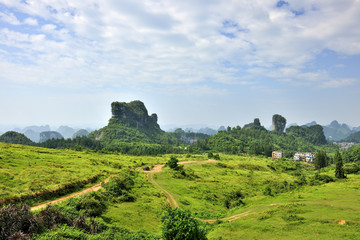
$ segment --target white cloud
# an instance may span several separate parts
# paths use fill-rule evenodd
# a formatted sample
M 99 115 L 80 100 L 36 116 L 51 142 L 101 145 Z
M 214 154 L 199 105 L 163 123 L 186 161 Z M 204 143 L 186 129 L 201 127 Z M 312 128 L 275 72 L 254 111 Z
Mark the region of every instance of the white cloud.
M 0 2 L 28 16 L 23 23 L 37 28 L 34 33 L 23 33 L 19 30 L 2 29 L 1 43 L 21 49 L 24 59 L 33 63 L 31 68 L 18 62 L 14 63 L 3 56 L 2 61 L 12 66 L 1 77 L 10 81 L 29 81 L 29 79 L 48 79 L 42 83 L 54 85 L 67 83 L 71 86 L 138 86 L 145 83 L 178 85 L 203 83 L 208 81 L 226 84 L 250 84 L 252 77 L 270 77 L 284 82 L 327 87 L 354 83 L 354 81 L 334 79 L 325 71 L 312 72 L 306 70 L 306 65 L 325 49 L 329 49 L 341 54 L 350 55 L 360 54 L 360 32 L 357 26 L 360 21 L 360 1 L 348 0 L 339 2 L 334 0 L 321 1 L 309 0 L 298 2 L 279 8 L 275 7 L 276 2 L 266 1 L 156 1 L 128 0 L 124 1 L 106 0 L 78 1 L 74 0 L 64 1 L 45 0 L 41 1 L 2 0 Z M 14 25 L 21 24 L 15 13 L 2 13 L 0 18 Z M 22 69 L 29 74 L 17 76 L 18 69 Z M 223 61 L 229 62 L 233 67 L 223 66 Z M 22 59 L 20 54 L 17 59 Z
M 17 25 L 21 24 L 20 22 L 14 14 L 12 13 L 9 14 L 0 12 L 0 17 L 2 21 L 4 21 L 13 25 Z
M 33 26 L 37 26 L 38 25 L 38 21 L 34 18 L 26 18 L 23 23 L 29 25 Z

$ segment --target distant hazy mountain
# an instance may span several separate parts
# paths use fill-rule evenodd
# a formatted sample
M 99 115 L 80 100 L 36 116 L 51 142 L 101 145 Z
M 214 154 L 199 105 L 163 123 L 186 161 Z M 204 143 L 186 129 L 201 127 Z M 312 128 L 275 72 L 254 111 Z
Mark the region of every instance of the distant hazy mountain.
M 356 131 L 358 132 L 355 132 L 349 135 L 349 136 L 344 139 L 343 140 L 343 141 L 348 142 L 353 142 L 360 143 L 360 131 Z
M 190 127 L 186 127 L 184 131 L 188 133 L 189 132 L 196 133 L 200 133 L 210 135 L 214 135 L 219 131 L 226 130 L 224 126 L 220 126 L 218 130 L 216 130 L 212 128 L 206 127 L 196 128 Z M 183 128 L 180 127 L 176 128 L 168 129 L 167 132 L 173 132 L 177 129 L 181 128 L 181 129 Z
M 40 138 L 40 132 L 35 131 L 31 129 L 27 129 L 24 133 L 25 136 L 30 139 L 34 142 L 39 142 Z
M 220 126 L 218 130 L 219 131 L 225 131 L 226 130 L 225 126 Z
M 306 124 L 303 126 L 308 126 L 306 127 L 317 125 L 317 122 L 316 121 L 312 121 L 312 122 Z
M 359 132 L 360 130 L 360 126 L 358 127 L 353 127 L 353 129 L 352 130 L 356 132 Z
M 60 133 L 65 139 L 70 138 L 71 138 L 76 131 L 72 128 L 68 126 L 60 126 L 56 131 Z
M 335 120 L 331 122 L 330 125 L 324 126 L 323 127 L 324 133 L 327 139 L 333 141 L 339 141 L 347 137 L 351 134 L 355 132 L 346 124 L 339 124 L 338 121 Z
M 44 142 L 51 139 L 60 139 L 64 137 L 59 133 L 55 131 L 44 131 L 46 132 L 41 132 L 40 134 L 40 138 L 39 142 Z
M 202 128 L 197 131 L 199 133 L 201 133 L 209 135 L 215 135 L 218 131 L 211 128 L 205 127 L 207 128 Z
M 50 126 L 48 125 L 44 125 L 46 126 L 32 126 L 24 127 L 26 128 L 22 129 L 22 133 L 24 133 L 28 130 L 32 130 L 32 131 L 41 133 L 42 132 L 47 131 L 51 131 Z
M 35 142 L 39 142 L 40 138 L 40 133 L 46 131 L 50 131 L 50 126 L 48 125 L 44 125 L 46 126 L 30 126 L 20 129 L 22 128 L 17 128 L 13 129 L 13 131 L 24 134 L 24 135 L 32 141 Z

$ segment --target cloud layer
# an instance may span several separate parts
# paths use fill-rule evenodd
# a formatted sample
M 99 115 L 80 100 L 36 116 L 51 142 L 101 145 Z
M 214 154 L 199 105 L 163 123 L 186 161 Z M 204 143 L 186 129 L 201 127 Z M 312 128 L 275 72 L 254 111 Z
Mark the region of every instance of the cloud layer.
M 94 0 L 90 1 L 64 0 L 44 0 L 40 1 L 20 0 L 0 0 L 0 17 L 1 21 L 0 36 L 0 80 L 25 84 L 35 84 L 55 86 L 67 86 L 71 88 L 114 87 L 126 86 L 131 88 L 158 86 L 175 88 L 182 85 L 202 87 L 212 93 L 213 84 L 232 85 L 258 85 L 260 79 L 269 79 L 287 84 L 326 88 L 350 85 L 358 82 L 356 78 L 338 76 L 334 77 L 326 70 L 320 69 L 314 70 L 306 68 L 324 51 L 331 51 L 340 56 L 352 56 L 360 54 L 360 32 L 358 26 L 360 19 L 360 2 L 355 0 L 337 1 L 333 0 L 307 0 L 290 3 L 282 1 L 192 1 Z

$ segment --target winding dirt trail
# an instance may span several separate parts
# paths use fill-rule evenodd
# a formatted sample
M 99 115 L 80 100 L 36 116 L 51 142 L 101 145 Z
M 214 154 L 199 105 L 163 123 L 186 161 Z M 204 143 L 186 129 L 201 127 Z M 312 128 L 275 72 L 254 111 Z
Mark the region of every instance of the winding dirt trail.
M 153 174 L 158 173 L 163 171 L 164 164 L 160 164 L 155 166 L 149 171 L 142 170 L 142 172 L 146 173 L 147 178 L 154 187 L 159 189 L 164 192 L 166 199 L 169 204 L 171 208 L 179 208 L 179 206 L 173 195 L 162 187 L 153 179 Z M 40 209 L 45 207 L 50 204 L 55 204 L 63 201 L 70 198 L 77 197 L 86 193 L 94 191 L 98 191 L 101 187 L 102 183 L 108 182 L 113 175 L 111 175 L 103 181 L 93 186 L 78 192 L 60 198 L 55 200 L 51 201 L 35 206 L 31 207 L 32 211 Z M 219 220 L 222 221 L 231 222 L 239 219 L 249 215 L 255 213 L 254 211 L 248 210 L 247 211 L 240 213 L 227 217 L 219 219 L 199 219 L 199 220 L 210 223 L 213 223 Z M 189 164 L 194 163 L 203 164 L 210 163 L 218 161 L 210 159 L 203 161 L 182 161 L 177 164 Z M 266 206 L 274 206 L 278 205 L 278 203 L 274 203 Z
M 113 175 L 111 175 L 103 181 L 93 186 L 78 192 L 71 194 L 67 196 L 62 197 L 58 199 L 51 201 L 35 206 L 31 207 L 30 210 L 34 211 L 45 207 L 50 204 L 55 204 L 63 201 L 70 198 L 77 197 L 84 194 L 89 193 L 87 192 L 97 191 L 102 187 L 102 183 L 104 183 L 108 182 Z
M 161 164 L 163 165 L 155 165 L 150 171 L 146 171 L 144 170 L 143 172 L 147 173 L 147 178 L 154 187 L 159 189 L 163 191 L 166 197 L 167 201 L 172 209 L 174 208 L 178 208 L 179 206 L 175 199 L 173 195 L 162 187 L 154 180 L 153 175 L 155 173 L 157 173 L 162 172 L 162 168 L 166 165 Z M 247 211 L 243 212 L 227 217 L 219 219 L 203 219 L 197 218 L 200 220 L 204 222 L 213 223 L 219 220 L 222 221 L 231 222 L 255 213 L 255 211 L 251 211 L 249 208 Z M 210 159 L 209 160 L 201 161 L 186 161 L 178 162 L 178 164 L 183 164 L 198 163 L 202 164 L 216 162 L 218 161 Z M 279 203 L 271 203 L 273 204 L 266 205 L 269 207 L 279 205 Z
M 162 172 L 162 168 L 166 165 L 161 164 L 163 165 L 155 165 L 150 171 L 146 171 L 144 170 L 143 172 L 147 173 L 147 178 L 154 187 L 159 189 L 163 191 L 169 204 L 171 208 L 179 208 L 179 206 L 174 197 L 174 196 L 162 187 L 154 180 L 153 175 L 155 173 L 157 173 Z M 253 213 L 255 212 L 250 211 L 247 211 L 240 213 L 227 217 L 219 219 L 200 219 L 199 217 L 199 220 L 210 223 L 213 223 L 219 220 L 222 221 L 231 222 L 240 219 Z M 178 162 L 178 164 L 183 164 L 198 163 L 202 164 L 216 162 L 216 160 L 208 159 L 210 160 L 202 161 L 186 161 Z M 267 206 L 274 206 L 278 204 L 276 204 L 271 204 Z

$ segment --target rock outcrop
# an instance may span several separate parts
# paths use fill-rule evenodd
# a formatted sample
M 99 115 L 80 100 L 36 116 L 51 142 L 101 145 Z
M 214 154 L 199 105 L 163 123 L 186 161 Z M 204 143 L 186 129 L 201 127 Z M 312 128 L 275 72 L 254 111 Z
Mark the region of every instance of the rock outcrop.
M 155 127 L 160 128 L 157 123 L 158 119 L 157 115 L 154 113 L 149 117 L 148 112 L 143 102 L 137 100 L 129 103 L 123 102 L 113 102 L 111 105 L 112 117 L 109 122 L 109 124 L 114 123 L 120 122 L 127 125 L 131 127 L 142 128 Z
M 112 116 L 109 121 L 108 125 L 98 130 L 91 133 L 89 137 L 96 140 L 100 140 L 105 145 L 117 144 L 120 142 L 129 142 L 160 143 L 162 136 L 164 136 L 165 132 L 161 130 L 157 122 L 158 118 L 155 113 L 149 116 L 148 112 L 143 102 L 137 100 L 128 103 L 124 102 L 113 102 L 111 105 Z
M 286 125 L 286 119 L 282 116 L 278 114 L 274 114 L 276 115 L 273 115 L 272 122 L 272 127 L 273 131 L 280 132 L 281 134 L 284 130 Z

